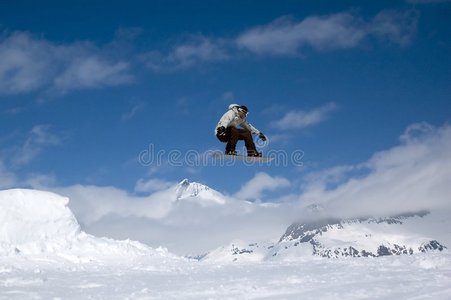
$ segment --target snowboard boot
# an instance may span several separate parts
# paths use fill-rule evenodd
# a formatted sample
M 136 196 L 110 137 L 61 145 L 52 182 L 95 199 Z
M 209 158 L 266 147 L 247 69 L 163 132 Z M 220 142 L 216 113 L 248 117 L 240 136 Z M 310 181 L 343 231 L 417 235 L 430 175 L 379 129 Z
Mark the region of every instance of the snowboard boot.
M 231 155 L 236 156 L 238 154 L 237 151 L 233 150 L 228 150 L 230 151 L 225 151 L 225 155 Z
M 262 157 L 262 152 L 259 152 L 255 150 L 250 150 L 250 152 L 249 150 L 247 154 L 248 156 L 249 157 Z

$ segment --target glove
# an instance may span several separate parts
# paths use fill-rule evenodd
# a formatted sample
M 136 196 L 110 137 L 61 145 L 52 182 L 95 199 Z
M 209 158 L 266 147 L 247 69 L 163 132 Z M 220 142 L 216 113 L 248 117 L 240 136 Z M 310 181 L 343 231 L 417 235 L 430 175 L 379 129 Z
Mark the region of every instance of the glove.
M 217 129 L 217 136 L 221 136 L 221 137 L 226 135 L 226 128 L 223 126 L 219 127 Z
M 262 141 L 266 141 L 267 140 L 266 136 L 262 133 L 260 132 L 258 136 Z

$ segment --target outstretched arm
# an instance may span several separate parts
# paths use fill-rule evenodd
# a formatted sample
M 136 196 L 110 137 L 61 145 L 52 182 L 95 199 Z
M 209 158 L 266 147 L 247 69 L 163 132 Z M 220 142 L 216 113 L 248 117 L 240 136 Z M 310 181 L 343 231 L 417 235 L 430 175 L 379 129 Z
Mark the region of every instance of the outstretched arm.
M 251 131 L 251 133 L 258 135 L 258 137 L 264 141 L 266 141 L 266 136 L 260 131 L 251 124 L 247 122 L 244 122 L 240 125 L 244 128 L 250 131 Z
M 260 131 L 251 124 L 246 121 L 242 123 L 241 126 L 246 129 L 250 131 L 251 131 L 251 133 L 258 135 L 260 134 Z

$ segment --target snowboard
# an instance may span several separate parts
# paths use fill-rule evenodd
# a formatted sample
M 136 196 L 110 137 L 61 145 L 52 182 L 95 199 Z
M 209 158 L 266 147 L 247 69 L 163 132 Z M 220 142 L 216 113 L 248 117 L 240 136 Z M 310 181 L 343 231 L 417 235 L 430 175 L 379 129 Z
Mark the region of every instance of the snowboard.
M 221 152 L 213 152 L 213 157 L 217 159 L 232 160 L 236 160 L 248 162 L 265 163 L 272 161 L 273 157 L 261 156 L 258 157 L 241 155 L 240 154 L 234 155 L 228 155 Z

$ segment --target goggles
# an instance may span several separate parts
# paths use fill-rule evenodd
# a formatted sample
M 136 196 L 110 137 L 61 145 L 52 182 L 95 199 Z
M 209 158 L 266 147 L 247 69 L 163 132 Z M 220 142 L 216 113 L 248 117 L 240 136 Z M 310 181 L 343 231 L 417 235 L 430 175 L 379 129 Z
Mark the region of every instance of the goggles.
M 247 116 L 248 115 L 248 111 L 242 108 L 238 108 L 239 113 L 240 112 L 242 112 Z

